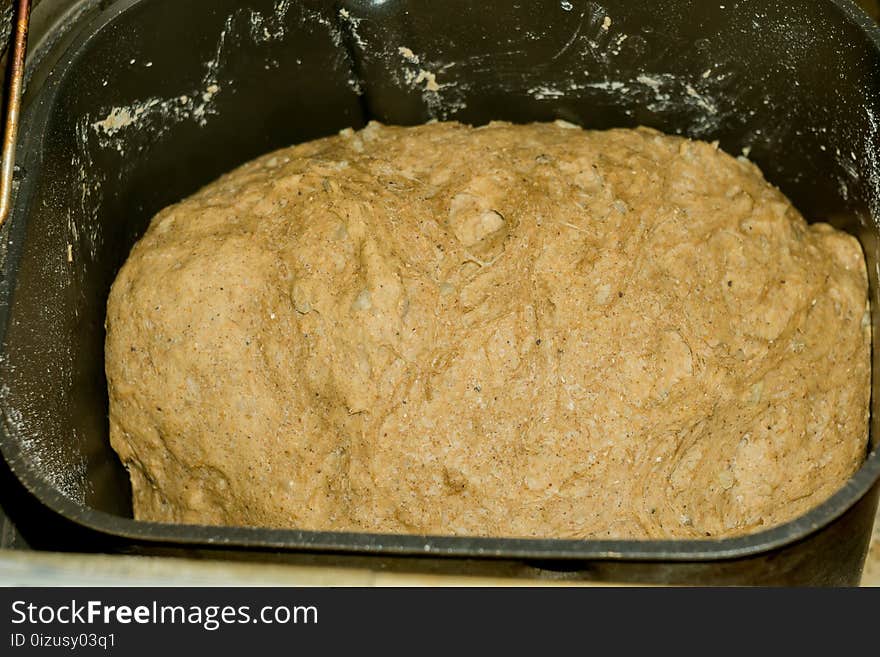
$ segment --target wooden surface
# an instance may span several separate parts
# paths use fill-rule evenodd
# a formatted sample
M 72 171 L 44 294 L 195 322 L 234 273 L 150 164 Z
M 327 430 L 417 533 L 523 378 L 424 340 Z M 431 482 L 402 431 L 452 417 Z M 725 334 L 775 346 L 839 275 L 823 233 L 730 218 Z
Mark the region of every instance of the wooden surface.
M 865 586 L 880 587 L 880 510 L 878 510 L 878 514 L 875 520 L 872 543 L 871 545 L 863 574 L 862 585 Z
M 344 568 L 203 560 L 162 557 L 91 554 L 68 554 L 14 550 L 0 550 L 0 586 L 312 586 L 533 586 L 616 586 L 613 583 L 579 582 L 545 579 L 524 579 L 520 577 L 491 577 L 468 575 L 445 575 L 393 572 L 356 568 Z M 880 549 L 876 540 L 873 552 L 865 571 L 862 586 L 880 586 Z
M 358 587 L 409 586 L 615 586 L 607 583 L 580 582 L 466 575 L 445 575 L 387 572 L 378 570 L 220 561 L 210 561 L 164 557 L 67 554 L 10 550 L 0 550 L 0 585 L 7 586 L 298 586 L 354 586 Z

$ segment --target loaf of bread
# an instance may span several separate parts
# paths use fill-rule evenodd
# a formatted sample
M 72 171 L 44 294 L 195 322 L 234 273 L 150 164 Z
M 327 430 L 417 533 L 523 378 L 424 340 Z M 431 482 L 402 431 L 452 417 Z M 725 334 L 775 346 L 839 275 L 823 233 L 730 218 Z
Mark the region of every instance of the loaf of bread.
M 727 536 L 757 531 L 791 519 L 827 498 L 858 468 L 866 454 L 870 364 L 866 266 L 857 240 L 822 223 L 809 224 L 753 164 L 710 145 L 643 129 L 594 132 L 561 122 L 531 125 L 434 123 L 416 127 L 369 126 L 275 152 L 248 163 L 156 216 L 112 285 L 107 312 L 106 362 L 112 444 L 130 473 L 136 518 L 156 521 L 394 533 L 534 537 L 657 538 Z

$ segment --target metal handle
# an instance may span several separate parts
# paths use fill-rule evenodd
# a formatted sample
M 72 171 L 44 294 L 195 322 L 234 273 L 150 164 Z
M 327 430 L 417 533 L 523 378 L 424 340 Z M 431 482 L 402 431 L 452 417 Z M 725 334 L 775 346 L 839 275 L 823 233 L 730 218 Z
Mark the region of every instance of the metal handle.
M 14 30 L 14 44 L 11 52 L 9 84 L 6 107 L 6 115 L 3 135 L 2 158 L 0 165 L 0 227 L 2 227 L 11 211 L 11 201 L 17 137 L 21 105 L 21 99 L 25 65 L 31 0 L 18 0 L 17 12 Z

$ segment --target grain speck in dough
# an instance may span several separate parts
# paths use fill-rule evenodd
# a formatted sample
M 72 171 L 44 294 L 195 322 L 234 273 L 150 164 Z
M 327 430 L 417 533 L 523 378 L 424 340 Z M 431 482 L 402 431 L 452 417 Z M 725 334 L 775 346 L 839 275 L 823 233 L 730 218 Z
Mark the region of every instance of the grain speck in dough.
M 862 462 L 867 445 L 869 325 L 865 322 L 867 287 L 864 259 L 855 239 L 824 224 L 809 224 L 752 164 L 707 145 L 645 129 L 590 132 L 566 124 L 492 125 L 475 129 L 451 122 L 407 128 L 372 125 L 283 150 L 252 161 L 157 215 L 112 286 L 107 313 L 106 368 L 109 387 L 111 440 L 132 478 L 135 517 L 142 520 L 379 532 L 506 536 L 641 538 L 727 536 L 763 529 L 795 517 L 836 491 Z

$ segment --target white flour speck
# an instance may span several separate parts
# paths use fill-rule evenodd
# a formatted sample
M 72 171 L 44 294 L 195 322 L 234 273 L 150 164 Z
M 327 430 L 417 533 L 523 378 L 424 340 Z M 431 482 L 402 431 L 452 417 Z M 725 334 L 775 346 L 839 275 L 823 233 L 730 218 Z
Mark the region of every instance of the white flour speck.
M 414 64 L 420 64 L 420 58 L 409 48 L 401 45 L 398 49 L 398 53 L 408 62 Z

